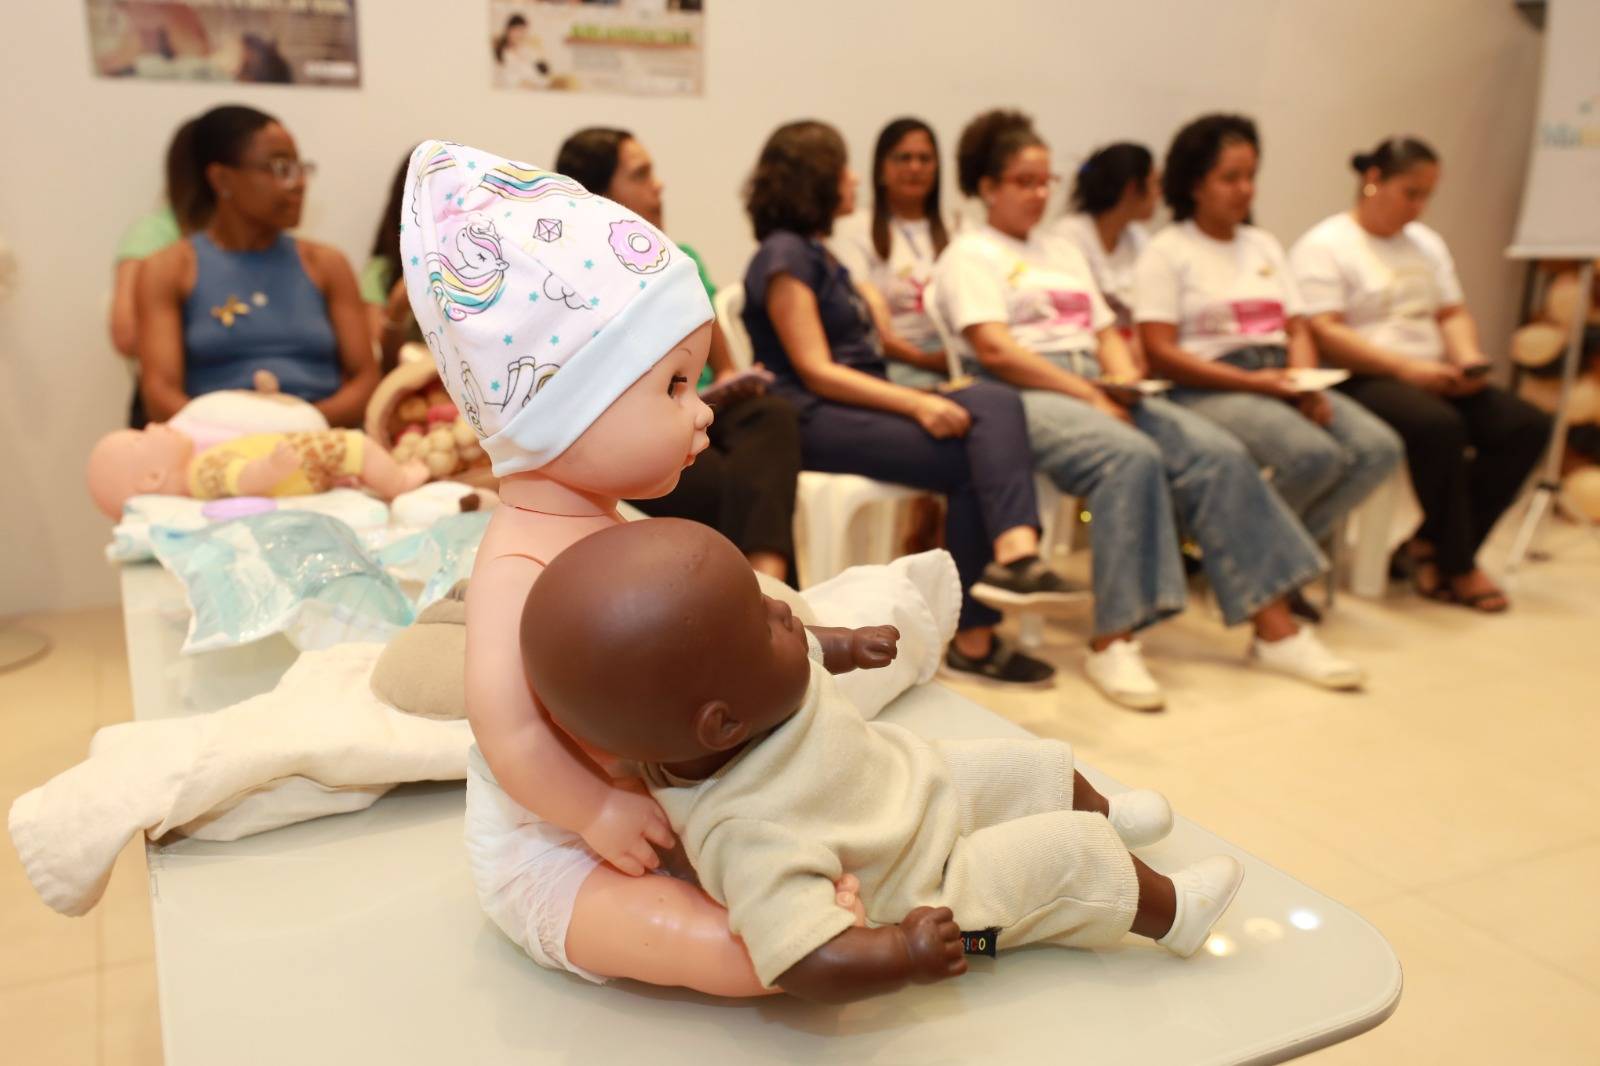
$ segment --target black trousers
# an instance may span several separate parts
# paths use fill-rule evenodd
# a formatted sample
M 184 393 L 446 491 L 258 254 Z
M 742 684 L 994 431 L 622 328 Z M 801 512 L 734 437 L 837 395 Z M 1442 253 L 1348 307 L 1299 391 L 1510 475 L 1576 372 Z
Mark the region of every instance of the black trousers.
M 683 474 L 671 494 L 655 499 L 630 501 L 643 512 L 654 517 L 674 517 L 697 521 L 717 529 L 745 553 L 772 552 L 787 559 L 793 583 L 793 522 L 797 481 L 801 463 L 801 446 L 796 414 L 787 401 L 769 394 L 741 401 L 726 409 L 719 408 L 709 431 L 710 445 Z
M 993 541 L 1000 533 L 1018 526 L 1039 527 L 1039 518 L 1026 425 L 1019 393 L 1011 387 L 976 381 L 947 395 L 972 415 L 972 426 L 964 438 L 934 439 L 913 419 L 886 411 L 837 403 L 806 394 L 798 398 L 805 469 L 830 473 L 850 473 L 947 495 L 945 535 L 965 592 L 958 624 L 963 629 L 997 624 L 1001 615 L 973 598 L 969 592 L 993 557 Z
M 1411 478 L 1426 518 L 1417 536 L 1434 546 L 1441 575 L 1451 577 L 1469 573 L 1476 565 L 1476 553 L 1544 453 L 1552 422 L 1543 412 L 1507 392 L 1491 386 L 1465 397 L 1444 397 L 1390 377 L 1355 376 L 1339 387 L 1396 430 L 1404 441 Z

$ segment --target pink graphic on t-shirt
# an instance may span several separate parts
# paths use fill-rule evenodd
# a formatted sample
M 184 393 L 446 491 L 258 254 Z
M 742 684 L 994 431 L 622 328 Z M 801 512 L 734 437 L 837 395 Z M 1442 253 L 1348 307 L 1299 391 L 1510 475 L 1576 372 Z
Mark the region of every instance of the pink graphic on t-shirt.
M 1258 335 L 1275 333 L 1284 330 L 1286 321 L 1283 306 L 1280 301 L 1269 299 L 1249 299 L 1231 301 L 1236 332 L 1245 335 Z
M 1092 323 L 1092 304 L 1089 296 L 1085 291 L 1057 290 L 1049 291 L 1049 298 L 1055 314 L 1051 324 L 1088 329 Z

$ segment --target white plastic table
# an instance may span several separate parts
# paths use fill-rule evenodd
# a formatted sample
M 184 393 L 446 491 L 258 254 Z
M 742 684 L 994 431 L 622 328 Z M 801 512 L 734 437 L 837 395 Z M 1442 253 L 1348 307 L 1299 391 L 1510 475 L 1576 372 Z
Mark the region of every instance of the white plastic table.
M 1356 913 L 1182 818 L 1169 839 L 1142 853 L 1163 870 L 1221 850 L 1247 866 L 1245 885 L 1205 951 L 1186 962 L 1132 937 L 1118 950 L 1094 953 L 1041 947 L 980 959 L 959 979 L 841 1008 L 816 1007 L 785 998 L 735 1003 L 625 982 L 602 988 L 537 967 L 501 936 L 477 906 L 462 847 L 463 789 L 456 784 L 402 786 L 364 812 L 330 817 L 230 843 L 184 841 L 148 850 L 163 1037 L 168 1066 L 382 1063 L 386 1066 L 524 1063 L 889 1063 L 1271 1063 L 1349 1038 L 1380 1024 L 1395 1008 L 1402 988 L 1399 961 L 1382 936 Z M 195 658 L 180 658 L 183 600 L 177 583 L 154 565 L 125 568 L 122 586 L 136 718 L 147 719 L 210 711 L 270 688 L 295 656 L 282 639 Z M 935 684 L 906 694 L 884 714 L 929 736 L 995 736 L 1021 729 Z M 1083 767 L 1096 786 L 1116 791 L 1122 786 Z

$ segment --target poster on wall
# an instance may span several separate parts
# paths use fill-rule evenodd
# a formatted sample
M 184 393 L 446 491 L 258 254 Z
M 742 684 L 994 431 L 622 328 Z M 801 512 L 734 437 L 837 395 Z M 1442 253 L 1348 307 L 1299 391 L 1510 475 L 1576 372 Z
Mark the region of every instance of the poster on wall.
M 103 77 L 357 87 L 361 83 L 354 0 L 85 0 L 93 71 Z
M 695 0 L 490 0 L 492 80 L 496 88 L 654 95 L 700 95 L 703 90 L 704 2 Z

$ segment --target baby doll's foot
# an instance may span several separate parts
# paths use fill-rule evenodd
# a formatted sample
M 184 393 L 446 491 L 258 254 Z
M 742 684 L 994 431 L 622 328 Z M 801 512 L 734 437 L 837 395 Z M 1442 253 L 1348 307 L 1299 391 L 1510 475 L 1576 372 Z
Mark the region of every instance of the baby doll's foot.
M 431 475 L 429 468 L 423 463 L 415 461 L 408 461 L 400 465 L 402 479 L 401 488 L 399 494 L 412 491 L 420 487 L 428 481 Z
M 255 371 L 252 380 L 254 391 L 265 394 L 277 394 L 280 390 L 280 384 L 278 378 L 270 371 L 263 369 Z
M 836 903 L 842 908 L 852 913 L 855 918 L 854 926 L 861 927 L 866 925 L 866 915 L 864 904 L 859 895 L 860 884 L 858 878 L 851 874 L 845 874 L 834 883 L 836 891 Z
M 1228 856 L 1217 855 L 1203 859 L 1170 876 L 1175 892 L 1175 916 L 1170 931 L 1156 942 L 1180 957 L 1189 958 L 1205 943 L 1213 926 L 1232 902 L 1242 882 L 1245 870 L 1238 861 Z
M 1108 818 L 1113 828 L 1126 846 L 1131 849 L 1147 846 L 1166 837 L 1172 829 L 1173 816 L 1170 804 L 1161 793 L 1147 789 L 1137 789 L 1110 796 L 1107 800 L 1109 809 Z

